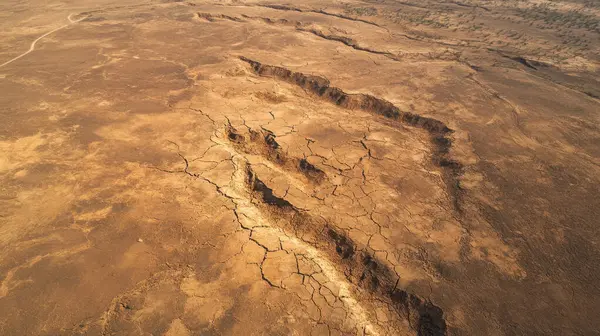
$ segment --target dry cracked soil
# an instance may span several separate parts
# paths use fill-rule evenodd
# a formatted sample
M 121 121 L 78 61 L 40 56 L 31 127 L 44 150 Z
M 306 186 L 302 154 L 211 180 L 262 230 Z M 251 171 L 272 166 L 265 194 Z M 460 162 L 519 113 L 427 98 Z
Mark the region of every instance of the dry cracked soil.
M 215 1 L 7 0 L 0 3 L 0 309 L 0 335 L 599 335 L 600 321 L 600 3 L 594 0 L 473 0 Z

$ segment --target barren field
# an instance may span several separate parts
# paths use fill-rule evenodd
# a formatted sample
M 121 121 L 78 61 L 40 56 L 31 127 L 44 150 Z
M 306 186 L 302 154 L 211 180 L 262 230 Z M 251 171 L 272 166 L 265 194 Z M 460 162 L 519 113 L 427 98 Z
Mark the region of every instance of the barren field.
M 600 329 L 600 2 L 593 0 L 467 0 L 205 1 L 5 0 L 0 6 L 0 335 L 599 335 Z

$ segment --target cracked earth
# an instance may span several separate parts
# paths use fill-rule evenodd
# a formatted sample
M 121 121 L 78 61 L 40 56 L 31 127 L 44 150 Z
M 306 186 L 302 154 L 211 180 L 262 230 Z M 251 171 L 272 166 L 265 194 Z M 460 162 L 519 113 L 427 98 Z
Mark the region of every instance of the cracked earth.
M 598 218 L 600 206 L 600 146 L 597 42 L 585 53 L 563 48 L 560 60 L 532 56 L 532 47 L 518 43 L 495 46 L 476 30 L 415 23 L 424 7 L 461 18 L 465 15 L 494 21 L 483 32 L 491 32 L 511 7 L 505 3 L 471 1 L 414 3 L 389 1 L 301 2 L 290 4 L 259 2 L 94 1 L 33 4 L 2 3 L 5 33 L 1 33 L 0 100 L 0 335 L 504 335 L 593 334 L 600 329 Z M 598 16 L 598 9 L 585 7 L 580 11 Z

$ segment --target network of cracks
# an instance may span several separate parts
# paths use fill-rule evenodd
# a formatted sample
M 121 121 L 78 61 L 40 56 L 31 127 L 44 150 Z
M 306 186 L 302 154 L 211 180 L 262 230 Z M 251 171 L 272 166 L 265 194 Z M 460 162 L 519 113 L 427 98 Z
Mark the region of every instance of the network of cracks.
M 414 333 L 421 335 L 445 335 L 447 328 L 443 310 L 426 298 L 407 291 L 400 284 L 400 276 L 388 258 L 382 259 L 368 243 L 354 241 L 333 217 L 299 202 L 304 202 L 288 195 L 289 188 L 282 194 L 271 185 L 272 177 L 262 175 L 266 170 L 285 177 L 291 185 L 317 202 L 325 203 L 325 198 L 318 190 L 334 189 L 330 193 L 335 194 L 337 188 L 330 173 L 345 175 L 344 169 L 311 162 L 310 158 L 290 154 L 278 141 L 277 135 L 266 128 L 257 128 L 233 122 L 225 117 L 223 124 L 210 117 L 208 113 L 198 111 L 209 117 L 216 131 L 212 137 L 213 144 L 230 153 L 233 170 L 230 181 L 224 186 L 195 171 L 186 157 L 180 154 L 185 164 L 181 172 L 212 184 L 219 194 L 234 204 L 233 212 L 241 228 L 248 231 L 250 239 L 264 250 L 264 257 L 259 265 L 262 279 L 272 287 L 286 290 L 298 286 L 307 286 L 313 289 L 312 300 L 317 296 L 325 297 L 330 310 L 319 309 L 319 321 L 337 309 L 343 310 L 345 316 L 336 329 L 345 332 L 365 334 Z M 388 127 L 401 130 L 405 127 L 420 129 L 429 144 L 429 163 L 437 169 L 444 183 L 452 212 L 461 213 L 461 192 L 459 181 L 462 165 L 450 157 L 452 131 L 441 121 L 403 111 L 386 100 L 368 94 L 349 94 L 331 85 L 326 78 L 296 72 L 280 67 L 263 64 L 245 57 L 240 57 L 254 74 L 272 80 L 285 82 L 302 88 L 310 99 L 331 103 L 342 109 L 372 115 Z M 288 269 L 297 283 L 291 284 L 289 276 L 272 271 L 273 261 L 281 258 L 282 252 L 292 265 L 277 265 L 278 270 Z M 358 162 L 375 158 L 365 141 L 359 141 L 366 153 Z M 385 307 L 387 317 L 383 319 L 373 314 Z M 363 168 L 362 177 L 365 184 L 367 178 Z

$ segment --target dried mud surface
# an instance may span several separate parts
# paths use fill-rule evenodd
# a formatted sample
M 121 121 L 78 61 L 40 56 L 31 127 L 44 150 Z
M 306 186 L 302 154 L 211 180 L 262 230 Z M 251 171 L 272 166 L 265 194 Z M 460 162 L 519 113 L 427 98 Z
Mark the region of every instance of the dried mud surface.
M 286 3 L 263 1 L 87 1 L 51 3 L 10 1 L 0 5 L 0 93 L 0 335 L 592 335 L 600 331 L 600 253 L 599 242 L 600 192 L 599 7 L 590 1 L 537 2 L 507 1 L 302 1 Z

